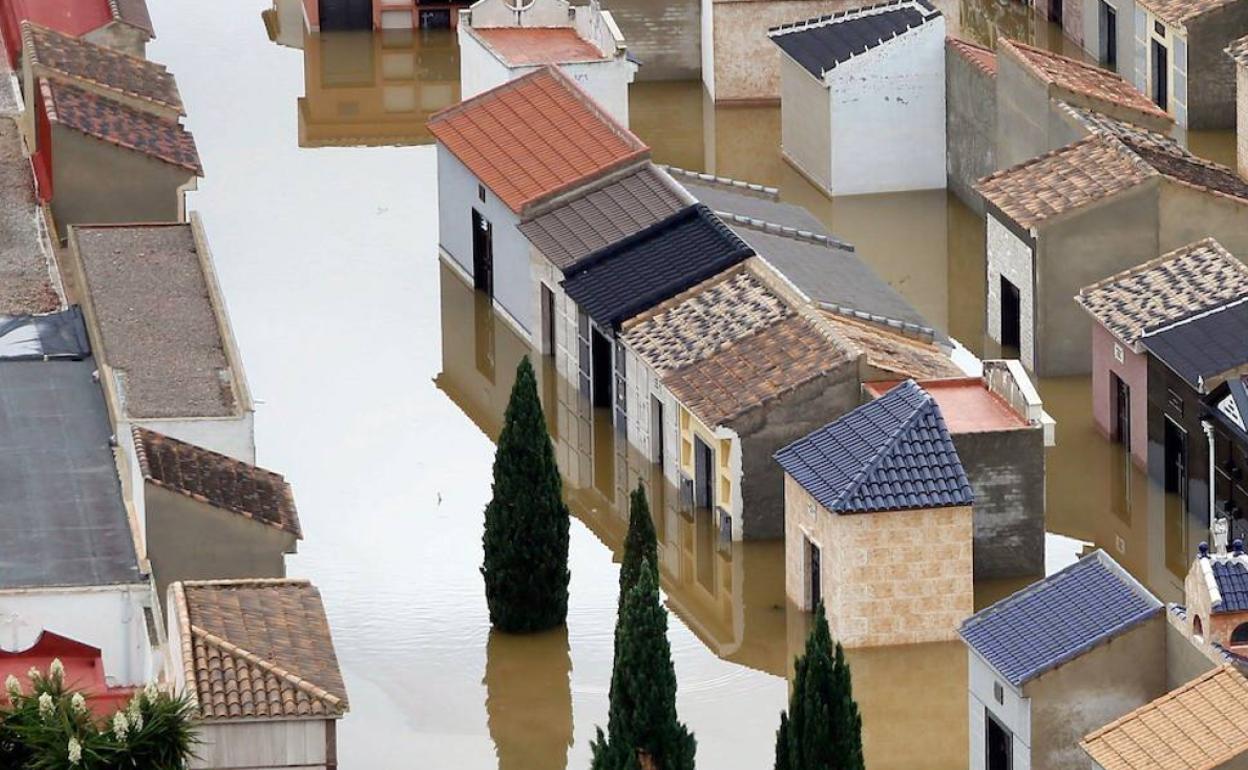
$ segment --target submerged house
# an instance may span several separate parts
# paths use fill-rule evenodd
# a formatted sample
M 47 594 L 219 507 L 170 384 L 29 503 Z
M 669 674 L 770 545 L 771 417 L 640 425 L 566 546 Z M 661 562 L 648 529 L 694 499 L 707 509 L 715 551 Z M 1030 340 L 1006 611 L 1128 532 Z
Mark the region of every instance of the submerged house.
M 118 50 L 137 57 L 145 57 L 146 43 L 156 36 L 145 0 L 0 0 L 0 30 L 9 58 L 9 64 L 16 70 L 23 49 L 21 27 L 23 22 L 31 22 L 92 43 Z
M 433 115 L 428 125 L 437 142 L 440 257 L 493 302 L 520 335 L 530 340 L 549 338 L 550 330 L 540 326 L 548 301 L 540 298 L 531 247 L 519 225 L 573 197 L 592 184 L 626 177 L 648 164 L 649 148 L 620 124 L 557 67 L 547 66 Z M 515 130 L 526 134 L 531 140 L 522 144 L 509 139 Z M 559 126 L 577 125 L 580 130 L 566 135 Z
M 952 37 L 948 37 L 945 55 L 947 170 L 947 186 L 960 200 L 979 215 L 983 213 L 983 199 L 972 189 L 975 182 L 997 170 L 996 155 L 997 85 L 997 56 L 994 50 Z
M 1051 770 L 1094 767 L 1078 746 L 1083 736 L 1166 692 L 1166 622 L 1163 605 L 1102 550 L 1097 550 L 1062 570 L 974 614 L 960 629 L 969 652 L 970 770 L 1009 770 L 1016 768 Z
M 850 195 L 944 188 L 946 179 L 945 18 L 925 0 L 894 0 L 773 28 L 768 34 L 781 52 L 782 156 L 828 195 Z
M 333 770 L 338 767 L 337 724 L 350 708 L 320 592 L 306 580 L 267 580 L 178 581 L 169 587 L 167 602 L 168 645 L 167 674 L 176 689 L 190 695 L 199 745 L 188 767 L 209 770 L 231 770 L 235 768 Z
M 1248 424 L 1248 373 L 1239 377 L 1230 377 L 1211 391 L 1204 401 L 1204 411 L 1211 426 L 1213 435 L 1214 503 L 1215 516 L 1220 515 L 1227 519 L 1229 537 L 1233 539 L 1248 539 Z
M 197 214 L 188 223 L 71 227 L 69 243 L 69 266 L 82 293 L 82 306 L 116 434 L 124 436 L 136 425 L 251 463 L 255 460 L 252 401 L 203 228 Z M 137 458 L 128 453 L 127 464 L 132 472 L 137 466 Z M 121 441 L 122 446 L 132 451 L 132 443 Z
M 1224 546 L 1211 553 L 1207 544 L 1201 543 L 1198 557 L 1193 561 L 1184 581 L 1184 605 L 1176 616 L 1184 637 L 1212 659 L 1229 659 L 1244 668 L 1248 668 L 1248 556 L 1243 552 L 1243 541 L 1237 539 L 1229 552 Z
M 1151 331 L 1235 299 L 1248 297 L 1248 268 L 1213 239 L 1208 237 L 1116 274 L 1081 289 L 1075 299 L 1092 318 L 1092 397 L 1094 422 L 1103 434 L 1128 449 L 1134 462 L 1141 468 L 1148 467 L 1148 364 L 1142 338 Z
M 564 0 L 538 0 L 517 7 L 504 0 L 478 0 L 469 8 L 460 11 L 457 32 L 459 42 L 460 84 L 465 100 L 547 65 L 557 66 L 622 125 L 629 125 L 629 89 L 639 65 L 628 55 L 625 40 L 609 11 L 603 10 L 597 0 L 584 5 L 572 5 Z
M 913 381 L 907 381 L 777 452 L 775 458 L 785 474 L 784 492 L 787 595 L 799 606 L 810 611 L 823 602 L 832 634 L 845 647 L 882 646 L 956 639 L 959 625 L 974 611 L 973 591 L 971 487 L 935 400 Z

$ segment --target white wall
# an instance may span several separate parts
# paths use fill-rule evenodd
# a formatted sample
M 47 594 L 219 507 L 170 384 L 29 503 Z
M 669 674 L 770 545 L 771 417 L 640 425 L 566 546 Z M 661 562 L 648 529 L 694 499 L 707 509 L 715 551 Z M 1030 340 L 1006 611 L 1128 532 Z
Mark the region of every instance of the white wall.
M 518 229 L 519 218 L 487 187 L 484 202 L 478 199 L 478 179 L 439 142 L 438 147 L 438 184 L 439 240 L 442 249 L 466 275 L 472 276 L 472 209 L 477 209 L 493 226 L 494 260 L 494 301 L 521 334 L 531 338 L 538 326 L 533 315 L 536 292 L 530 269 L 530 245 Z
M 111 685 L 136 686 L 149 682 L 155 672 L 151 641 L 148 636 L 143 608 L 153 602 L 153 591 L 147 583 L 121 586 L 31 589 L 0 592 L 0 647 L 14 652 L 28 649 L 45 629 L 101 649 L 106 678 Z
M 1033 266 L 1034 256 L 1030 247 L 996 219 L 995 215 L 989 214 L 987 218 L 987 283 L 988 335 L 991 340 L 1001 342 L 1001 303 L 1000 280 L 1002 275 L 1019 289 L 1021 325 L 1020 332 L 1020 359 L 1028 369 L 1035 370 L 1035 295 L 1033 283 L 1034 270 Z
M 196 747 L 196 756 L 189 764 L 189 768 L 223 768 L 238 769 L 261 768 L 281 768 L 285 770 L 293 768 L 324 767 L 326 760 L 326 721 L 318 719 L 275 721 L 204 722 L 198 725 L 197 734 L 202 743 Z
M 653 461 L 658 447 L 652 437 L 652 398 L 657 398 L 662 405 L 662 418 L 663 476 L 675 487 L 679 487 L 679 468 L 680 436 L 677 400 L 662 383 L 657 372 L 630 347 L 626 345 L 626 361 L 628 426 L 627 433 L 629 441 L 643 456 Z
M 715 64 L 714 57 L 715 53 L 714 38 L 714 13 L 713 0 L 701 0 L 701 63 L 702 81 L 706 92 L 713 100 L 716 92 L 715 75 Z
M 461 99 L 466 100 L 508 82 L 514 77 L 505 64 L 489 50 L 477 36 L 472 33 L 470 25 L 461 24 L 457 29 L 460 54 L 460 77 Z M 526 72 L 533 68 L 526 68 Z
M 131 421 L 136 425 L 234 458 L 250 464 L 255 464 L 254 415 L 249 411 L 236 418 L 204 419 L 148 419 Z M 129 425 L 124 425 L 119 430 L 119 441 L 127 441 L 131 435 Z
M 832 90 L 831 119 L 831 194 L 848 195 L 944 188 L 946 181 L 944 17 L 938 17 L 834 68 L 824 77 Z
M 987 724 L 986 709 L 991 711 L 1000 723 L 1010 731 L 1013 737 L 1013 759 L 1012 770 L 1030 770 L 1031 719 L 1030 712 L 1030 699 L 1024 697 L 1004 680 L 973 651 L 968 649 L 968 685 L 970 770 L 984 770 L 986 763 L 985 749 Z M 994 693 L 994 683 L 1001 684 L 1003 692 L 1003 703 L 997 703 Z

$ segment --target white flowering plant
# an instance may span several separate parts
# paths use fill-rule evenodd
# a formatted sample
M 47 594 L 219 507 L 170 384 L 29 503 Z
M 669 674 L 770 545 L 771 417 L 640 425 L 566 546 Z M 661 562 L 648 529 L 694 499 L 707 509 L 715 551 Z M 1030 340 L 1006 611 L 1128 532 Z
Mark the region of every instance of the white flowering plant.
M 197 742 L 192 722 L 192 706 L 188 698 L 153 686 L 136 690 L 129 702 L 109 715 L 97 714 L 91 709 L 89 696 L 66 685 L 64 666 L 55 661 L 46 674 L 34 668 L 28 676 L 29 684 L 6 682 L 7 704 L 0 698 L 0 768 L 20 768 L 32 770 L 183 770 L 192 756 Z

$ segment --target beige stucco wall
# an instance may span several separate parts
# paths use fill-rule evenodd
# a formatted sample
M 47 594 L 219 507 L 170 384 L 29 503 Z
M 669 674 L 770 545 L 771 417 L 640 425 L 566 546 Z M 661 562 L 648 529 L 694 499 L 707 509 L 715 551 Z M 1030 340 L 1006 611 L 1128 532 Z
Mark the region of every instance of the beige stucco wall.
M 781 148 L 785 159 L 797 166 L 802 173 L 825 189 L 831 188 L 831 150 L 832 146 L 830 92 L 826 85 L 786 55 L 781 54 Z
M 1189 244 L 1206 237 L 1214 237 L 1229 251 L 1242 259 L 1248 257 L 1248 207 L 1235 199 L 1199 190 L 1183 184 L 1165 180 L 1161 186 L 1160 197 L 1160 223 L 1159 254 Z
M 832 635 L 847 648 L 941 641 L 955 639 L 959 625 L 973 613 L 973 526 L 970 506 L 933 509 L 837 515 L 817 503 L 797 482 L 785 475 L 786 549 L 786 590 L 793 603 L 808 609 L 806 541 L 820 547 L 822 592 Z
M 1238 169 L 1241 177 L 1248 178 L 1248 65 L 1241 64 L 1237 66 L 1237 149 Z

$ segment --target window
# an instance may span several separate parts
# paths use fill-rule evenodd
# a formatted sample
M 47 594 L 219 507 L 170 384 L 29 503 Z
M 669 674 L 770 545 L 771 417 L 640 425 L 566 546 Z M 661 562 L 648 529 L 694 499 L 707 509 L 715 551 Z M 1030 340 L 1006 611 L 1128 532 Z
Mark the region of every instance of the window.
M 1004 695 L 1003 686 L 998 682 L 994 682 L 993 688 L 994 694 L 994 698 L 998 704 L 1004 705 Z
M 1232 646 L 1248 645 L 1248 623 L 1242 623 L 1233 630 L 1231 635 L 1230 642 Z
M 1204 640 L 1203 623 L 1199 615 L 1193 616 L 1193 624 L 1192 629 L 1193 637 L 1196 642 L 1203 642 Z
M 484 187 L 481 183 L 478 186 L 478 197 L 481 202 L 486 202 L 486 192 Z

